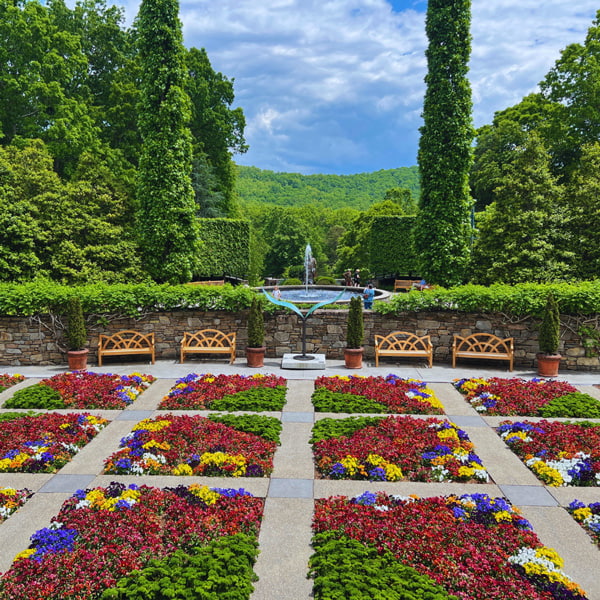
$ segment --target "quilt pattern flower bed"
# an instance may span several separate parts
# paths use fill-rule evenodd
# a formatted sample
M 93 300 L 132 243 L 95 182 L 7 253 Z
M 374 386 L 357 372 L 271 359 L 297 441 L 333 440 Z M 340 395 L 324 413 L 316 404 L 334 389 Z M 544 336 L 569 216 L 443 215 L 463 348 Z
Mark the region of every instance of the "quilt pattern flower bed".
M 136 373 L 122 376 L 114 374 L 97 373 L 85 371 L 74 371 L 59 374 L 43 380 L 38 384 L 19 390 L 3 406 L 7 408 L 45 408 L 96 409 L 121 410 L 134 401 L 155 379 L 152 375 L 147 375 Z
M 353 479 L 377 481 L 399 481 L 405 479 L 415 481 L 465 481 L 486 482 L 490 479 L 466 433 L 450 422 L 433 418 L 421 419 L 410 417 L 325 419 L 318 422 L 313 429 L 313 450 L 317 471 L 324 477 L 334 479 Z
M 23 505 L 32 494 L 27 488 L 20 489 L 0 487 L 0 524 L 14 512 Z
M 105 461 L 105 472 L 115 474 L 156 475 L 161 474 L 248 477 L 267 477 L 273 469 L 273 456 L 278 443 L 255 434 L 245 432 L 201 416 L 166 415 L 142 421 L 135 426 L 130 434 L 121 440 L 121 448 Z M 270 417 L 254 416 L 255 419 L 266 420 Z
M 55 472 L 63 466 L 102 429 L 110 422 L 105 419 L 87 414 L 62 414 L 48 413 L 35 416 L 24 416 L 0 423 L 0 472 Z
M 567 382 L 540 379 L 502 378 L 493 377 L 488 379 L 476 378 L 455 380 L 454 385 L 461 393 L 465 395 L 466 399 L 478 412 L 490 415 L 500 415 L 545 416 L 542 409 L 549 403 L 568 394 L 577 392 L 576 388 Z
M 178 550 L 190 553 L 216 539 L 241 533 L 257 537 L 265 500 L 252 496 L 244 490 L 222 489 L 196 485 L 160 489 L 151 487 L 112 483 L 106 488 L 79 490 L 64 503 L 57 516 L 53 517 L 49 526 L 36 532 L 31 538 L 30 548 L 18 554 L 12 566 L 0 579 L 0 596 L 6 600 L 62 600 L 66 598 L 91 599 L 100 598 L 103 591 L 114 586 L 120 578 L 135 570 L 145 567 L 149 561 L 164 559 Z M 162 577 L 169 577 L 163 565 Z M 236 558 L 229 553 L 229 561 Z
M 444 414 L 443 406 L 432 390 L 428 388 L 426 383 L 418 380 L 406 379 L 391 374 L 385 377 L 364 376 L 320 376 L 315 381 L 315 390 L 312 397 L 316 412 L 373 413 Z
M 513 452 L 517 454 L 539 479 L 551 486 L 600 486 L 600 427 L 589 423 L 575 424 L 543 420 L 535 423 L 526 421 L 514 422 L 504 422 L 498 427 L 497 432 Z
M 591 503 L 586 505 L 585 503 L 575 499 L 568 507 L 569 512 L 582 526 L 590 535 L 596 544 L 600 547 L 600 502 Z
M 24 380 L 26 378 L 22 375 L 18 374 L 9 375 L 11 374 L 0 374 L 0 392 L 1 392 Z
M 267 411 L 278 411 L 282 409 L 285 403 L 286 389 L 286 380 L 282 377 L 258 373 L 251 376 L 239 375 L 220 375 L 204 374 L 200 375 L 192 373 L 178 380 L 175 385 L 161 401 L 159 408 L 167 410 L 189 409 L 202 410 L 206 409 L 231 411 L 244 410 Z
M 390 560 L 411 567 L 443 588 L 447 594 L 428 595 L 427 598 L 457 598 L 461 600 L 521 600 L 584 599 L 586 594 L 564 573 L 562 559 L 553 549 L 543 546 L 527 521 L 504 498 L 493 498 L 483 494 L 426 498 L 409 498 L 369 492 L 355 498 L 335 497 L 316 501 L 313 523 L 314 543 L 318 553 L 311 558 L 311 574 L 315 581 L 315 598 L 347 597 L 343 588 L 346 579 L 340 572 L 352 559 L 345 553 L 336 556 L 326 545 L 327 557 L 320 553 L 324 536 L 355 540 L 367 548 L 375 548 L 387 565 L 386 573 L 376 568 L 371 569 L 369 577 L 353 578 L 351 584 L 362 587 L 362 597 L 376 597 L 377 590 L 384 589 L 390 573 Z M 404 582 L 409 588 L 411 573 L 396 571 L 395 583 L 399 586 Z

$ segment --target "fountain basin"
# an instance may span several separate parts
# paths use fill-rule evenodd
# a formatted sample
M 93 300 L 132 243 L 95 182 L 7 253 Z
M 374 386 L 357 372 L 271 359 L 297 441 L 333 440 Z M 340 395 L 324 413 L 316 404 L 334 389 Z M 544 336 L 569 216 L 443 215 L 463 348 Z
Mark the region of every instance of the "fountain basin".
M 279 286 L 282 300 L 299 303 L 318 303 L 330 299 L 333 301 L 339 295 L 340 291 L 346 290 L 344 294 L 336 303 L 348 303 L 353 296 L 361 296 L 365 287 L 355 287 L 315 285 L 298 285 L 294 286 Z M 387 299 L 391 293 L 384 290 L 375 289 L 375 300 L 380 300 Z M 266 286 L 261 288 L 271 294 L 275 286 Z

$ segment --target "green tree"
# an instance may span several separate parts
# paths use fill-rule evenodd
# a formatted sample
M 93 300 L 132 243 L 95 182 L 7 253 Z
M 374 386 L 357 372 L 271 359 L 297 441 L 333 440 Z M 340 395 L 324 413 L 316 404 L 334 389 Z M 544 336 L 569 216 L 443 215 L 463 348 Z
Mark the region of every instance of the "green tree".
M 183 282 L 190 280 L 196 267 L 199 248 L 197 219 L 195 213 L 194 194 L 191 181 L 192 159 L 192 146 L 188 123 L 191 115 L 190 102 L 185 90 L 187 74 L 185 66 L 185 52 L 182 41 L 181 24 L 178 17 L 178 4 L 176 0 L 142 0 L 138 17 L 139 45 L 142 78 L 141 97 L 138 123 L 142 141 L 137 194 L 139 205 L 137 216 L 138 235 L 144 266 L 150 276 L 156 281 Z
M 570 217 L 569 221 L 572 238 L 572 248 L 576 257 L 573 266 L 574 273 L 581 279 L 593 279 L 598 278 L 600 271 L 600 143 L 583 146 L 579 168 L 574 174 L 566 189 L 566 202 Z
M 413 215 L 417 213 L 418 205 L 412 195 L 411 190 L 406 188 L 396 187 L 386 191 L 384 198 L 384 200 L 390 200 L 396 204 L 400 205 L 402 208 L 403 214 L 408 215 Z
M 525 282 L 544 282 L 568 278 L 572 271 L 573 254 L 569 249 L 568 225 L 566 212 L 562 206 L 564 191 L 550 172 L 550 159 L 537 134 L 533 133 L 527 137 L 526 144 L 515 150 L 515 158 L 504 170 L 502 181 L 496 192 L 496 200 L 487 207 L 478 224 L 478 238 L 473 248 L 471 269 L 474 281 L 487 285 L 496 282 L 512 283 Z
M 469 255 L 470 232 L 469 227 L 470 198 L 468 180 L 472 159 L 471 145 L 473 139 L 471 90 L 467 77 L 470 52 L 470 0 L 429 0 L 426 19 L 426 31 L 429 41 L 427 52 L 428 73 L 425 80 L 427 86 L 423 112 L 424 124 L 421 130 L 418 157 L 421 179 L 421 199 L 415 235 L 415 240 L 422 275 L 432 283 L 447 285 L 459 284 L 463 279 Z
M 233 81 L 213 70 L 206 51 L 192 48 L 186 53 L 186 63 L 189 75 L 186 85 L 186 90 L 192 102 L 192 114 L 190 128 L 194 141 L 194 155 L 199 163 L 204 163 L 214 177 L 214 192 L 211 199 L 212 209 L 219 212 L 220 216 L 231 217 L 237 214 L 235 187 L 236 170 L 232 158 L 232 153 L 245 153 L 248 148 L 244 138 L 245 118 L 241 108 L 231 109 L 234 98 Z

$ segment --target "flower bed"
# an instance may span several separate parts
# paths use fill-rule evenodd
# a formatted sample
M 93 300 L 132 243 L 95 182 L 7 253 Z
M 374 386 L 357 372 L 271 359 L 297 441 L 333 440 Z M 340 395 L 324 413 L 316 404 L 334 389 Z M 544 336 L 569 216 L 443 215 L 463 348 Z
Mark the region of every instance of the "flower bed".
M 476 378 L 455 380 L 454 385 L 466 398 L 477 411 L 490 415 L 506 415 L 541 416 L 540 409 L 553 400 L 577 391 L 575 387 L 566 382 L 538 379 L 527 380 L 519 378 L 498 378 L 494 377 L 488 379 Z
M 203 410 L 207 409 L 231 411 L 244 410 L 267 411 L 280 411 L 285 403 L 286 387 L 286 379 L 273 375 L 255 374 L 251 376 L 235 375 L 190 374 L 178 380 L 176 384 L 161 401 L 159 408 L 167 410 L 190 409 Z
M 0 423 L 0 472 L 55 472 L 63 466 L 104 427 L 108 424 L 107 420 L 87 414 L 68 414 L 64 415 L 49 413 L 40 415 L 18 418 Z
M 192 553 L 195 549 L 221 537 L 242 533 L 256 537 L 262 516 L 264 501 L 241 490 L 215 489 L 197 485 L 160 489 L 149 487 L 111 483 L 109 487 L 79 490 L 65 502 L 57 516 L 53 518 L 49 527 L 38 531 L 32 536 L 30 548 L 18 554 L 13 564 L 0 580 L 0 595 L 7 600 L 63 600 L 67 598 L 91 599 L 100 597 L 102 591 L 115 585 L 119 579 L 134 570 L 142 568 L 152 559 L 163 559 L 179 549 Z
M 105 472 L 116 474 L 157 474 L 250 477 L 268 476 L 273 468 L 273 457 L 277 444 L 258 435 L 237 430 L 230 426 L 199 416 L 180 416 L 166 415 L 142 421 L 136 425 L 131 433 L 121 440 L 121 449 L 108 458 L 105 463 Z M 264 420 L 268 417 L 256 417 Z
M 4 488 L 0 487 L 0 524 L 14 512 L 23 505 L 32 494 L 28 489 L 24 489 Z
M 325 477 L 335 479 L 355 479 L 377 481 L 398 481 L 404 479 L 415 481 L 469 481 L 486 482 L 489 478 L 466 433 L 450 422 L 431 418 L 425 420 L 408 417 L 389 417 L 385 418 L 349 419 L 325 419 L 318 422 L 313 430 L 313 446 L 316 468 Z
M 25 378 L 23 375 L 17 374 L 10 375 L 8 374 L 0 374 L 0 392 L 1 392 L 24 380 Z
M 552 486 L 600 486 L 600 427 L 585 423 L 573 424 L 542 420 L 536 423 L 526 421 L 518 422 L 502 422 L 497 431 L 510 449 L 518 455 L 539 479 Z
M 555 551 L 542 545 L 530 526 L 505 499 L 479 494 L 418 499 L 367 492 L 356 498 L 336 497 L 316 501 L 313 529 L 316 537 L 333 531 L 336 537 L 353 539 L 368 547 L 374 547 L 384 558 L 390 554 L 399 562 L 412 567 L 461 600 L 522 600 L 585 599 L 584 592 L 562 572 L 562 561 Z M 345 579 L 331 572 L 344 567 L 346 556 L 329 555 L 323 568 L 321 555 L 313 556 L 311 563 L 316 590 L 326 588 L 324 593 L 315 594 L 315 598 L 350 597 L 342 592 L 336 595 L 331 591 L 343 589 Z M 360 577 L 358 583 L 366 588 L 361 597 L 376 597 L 377 590 L 386 589 L 386 580 L 379 580 L 380 572 L 373 568 L 368 577 Z M 426 598 L 438 598 L 447 596 L 431 595 Z M 357 585 L 356 577 L 351 583 Z
M 427 414 L 444 414 L 443 406 L 434 393 L 423 381 L 401 378 L 391 374 L 386 377 L 338 376 L 320 376 L 315 381 L 315 391 L 312 397 L 313 404 L 317 412 L 341 412 Z
M 596 545 L 600 546 L 600 502 L 591 503 L 587 505 L 579 500 L 574 500 L 568 507 L 567 509 L 572 516 L 579 522 L 590 535 L 596 544 Z
M 122 409 L 133 402 L 155 379 L 153 376 L 136 373 L 124 376 L 83 371 L 74 371 L 59 374 L 43 380 L 38 384 L 17 391 L 14 396 L 5 402 L 4 407 L 11 408 L 60 408 L 83 409 Z

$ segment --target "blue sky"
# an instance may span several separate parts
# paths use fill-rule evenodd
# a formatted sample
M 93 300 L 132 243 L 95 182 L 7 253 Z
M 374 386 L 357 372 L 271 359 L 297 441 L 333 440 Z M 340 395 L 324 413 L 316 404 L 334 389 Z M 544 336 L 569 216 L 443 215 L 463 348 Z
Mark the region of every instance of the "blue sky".
M 236 106 L 242 106 L 247 119 L 246 138 L 251 150 L 233 158 L 238 163 L 276 171 L 348 174 L 415 165 L 426 74 L 425 50 L 427 43 L 424 28 L 427 0 L 179 0 L 185 46 L 205 47 L 214 69 L 235 80 Z M 596 0 L 472 0 L 472 55 L 470 67 L 475 127 L 491 122 L 494 112 L 512 105 L 534 90 L 569 43 L 582 43 L 599 7 Z M 117 0 L 125 8 L 128 23 L 136 15 L 138 0 Z

